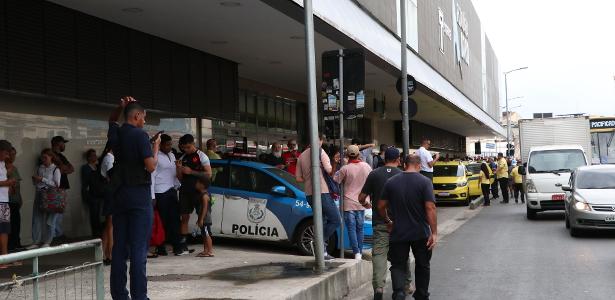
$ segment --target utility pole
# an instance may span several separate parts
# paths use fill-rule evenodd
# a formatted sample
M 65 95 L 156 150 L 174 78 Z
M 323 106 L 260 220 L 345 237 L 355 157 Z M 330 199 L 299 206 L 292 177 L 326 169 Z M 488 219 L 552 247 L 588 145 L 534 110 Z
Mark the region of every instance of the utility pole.
M 517 71 L 526 69 L 529 67 L 522 67 L 520 68 L 515 69 L 505 72 L 504 71 L 505 81 L 505 90 L 506 116 L 507 126 L 506 124 L 507 129 L 506 144 L 506 157 L 510 156 L 509 155 L 510 135 L 511 135 L 510 124 L 510 118 L 509 103 L 507 85 L 507 78 L 508 74 Z
M 406 37 L 407 33 L 406 18 L 406 0 L 400 0 L 400 4 L 401 28 L 401 73 L 402 107 L 402 124 L 403 146 L 403 151 L 404 155 L 409 155 L 409 121 L 408 104 L 407 71 L 407 44 Z M 402 157 L 402 161 L 406 160 Z

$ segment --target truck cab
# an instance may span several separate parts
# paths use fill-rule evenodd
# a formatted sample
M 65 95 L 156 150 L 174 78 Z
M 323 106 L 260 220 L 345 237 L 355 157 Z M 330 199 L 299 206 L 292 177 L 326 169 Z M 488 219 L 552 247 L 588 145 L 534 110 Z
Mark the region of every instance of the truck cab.
M 571 173 L 578 167 L 589 165 L 589 161 L 583 147 L 579 145 L 554 145 L 548 146 L 532 147 L 529 152 L 527 163 L 520 168 L 520 172 L 524 177 L 524 190 L 526 194 L 527 214 L 527 219 L 535 219 L 538 212 L 552 210 L 565 210 L 565 193 L 562 192 L 561 186 L 566 185 L 569 181 Z

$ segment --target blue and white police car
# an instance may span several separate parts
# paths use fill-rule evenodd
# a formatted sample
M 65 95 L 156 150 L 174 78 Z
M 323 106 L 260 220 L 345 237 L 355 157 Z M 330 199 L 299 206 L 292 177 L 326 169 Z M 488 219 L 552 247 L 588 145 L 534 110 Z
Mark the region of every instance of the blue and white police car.
M 213 203 L 211 211 L 213 223 L 211 227 L 213 236 L 258 240 L 283 242 L 296 245 L 303 255 L 312 255 L 311 244 L 314 238 L 313 215 L 312 210 L 306 199 L 301 183 L 297 182 L 291 174 L 268 165 L 254 162 L 234 160 L 212 160 L 211 164 L 213 173 L 211 186 L 209 190 Z M 365 247 L 370 247 L 369 243 L 372 238 L 372 225 L 369 211 L 364 225 Z M 329 242 L 328 252 L 333 254 L 341 245 L 339 241 L 340 229 Z M 346 232 L 344 238 L 344 244 L 346 249 L 350 248 Z

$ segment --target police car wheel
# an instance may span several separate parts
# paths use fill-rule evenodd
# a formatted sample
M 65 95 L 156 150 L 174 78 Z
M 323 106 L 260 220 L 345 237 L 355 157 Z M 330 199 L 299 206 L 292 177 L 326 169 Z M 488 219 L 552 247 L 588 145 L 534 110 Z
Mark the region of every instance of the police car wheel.
M 301 224 L 298 228 L 296 235 L 296 244 L 301 254 L 308 256 L 313 256 L 313 243 L 315 235 L 315 231 L 312 220 L 308 220 Z M 335 233 L 330 239 L 327 246 L 327 252 L 331 255 L 336 255 L 335 251 L 337 243 Z

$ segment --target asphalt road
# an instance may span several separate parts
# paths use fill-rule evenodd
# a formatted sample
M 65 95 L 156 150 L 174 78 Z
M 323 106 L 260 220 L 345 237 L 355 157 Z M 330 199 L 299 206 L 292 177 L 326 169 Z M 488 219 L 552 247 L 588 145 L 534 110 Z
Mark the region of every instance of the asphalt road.
M 615 277 L 615 234 L 611 233 L 590 234 L 581 238 L 572 238 L 564 227 L 563 213 L 553 212 L 539 216 L 539 220 L 529 221 L 525 218 L 525 205 L 505 204 L 498 204 L 488 207 L 484 207 L 481 212 L 453 233 L 443 238 L 434 253 L 431 268 L 431 299 L 615 299 L 613 284 Z

